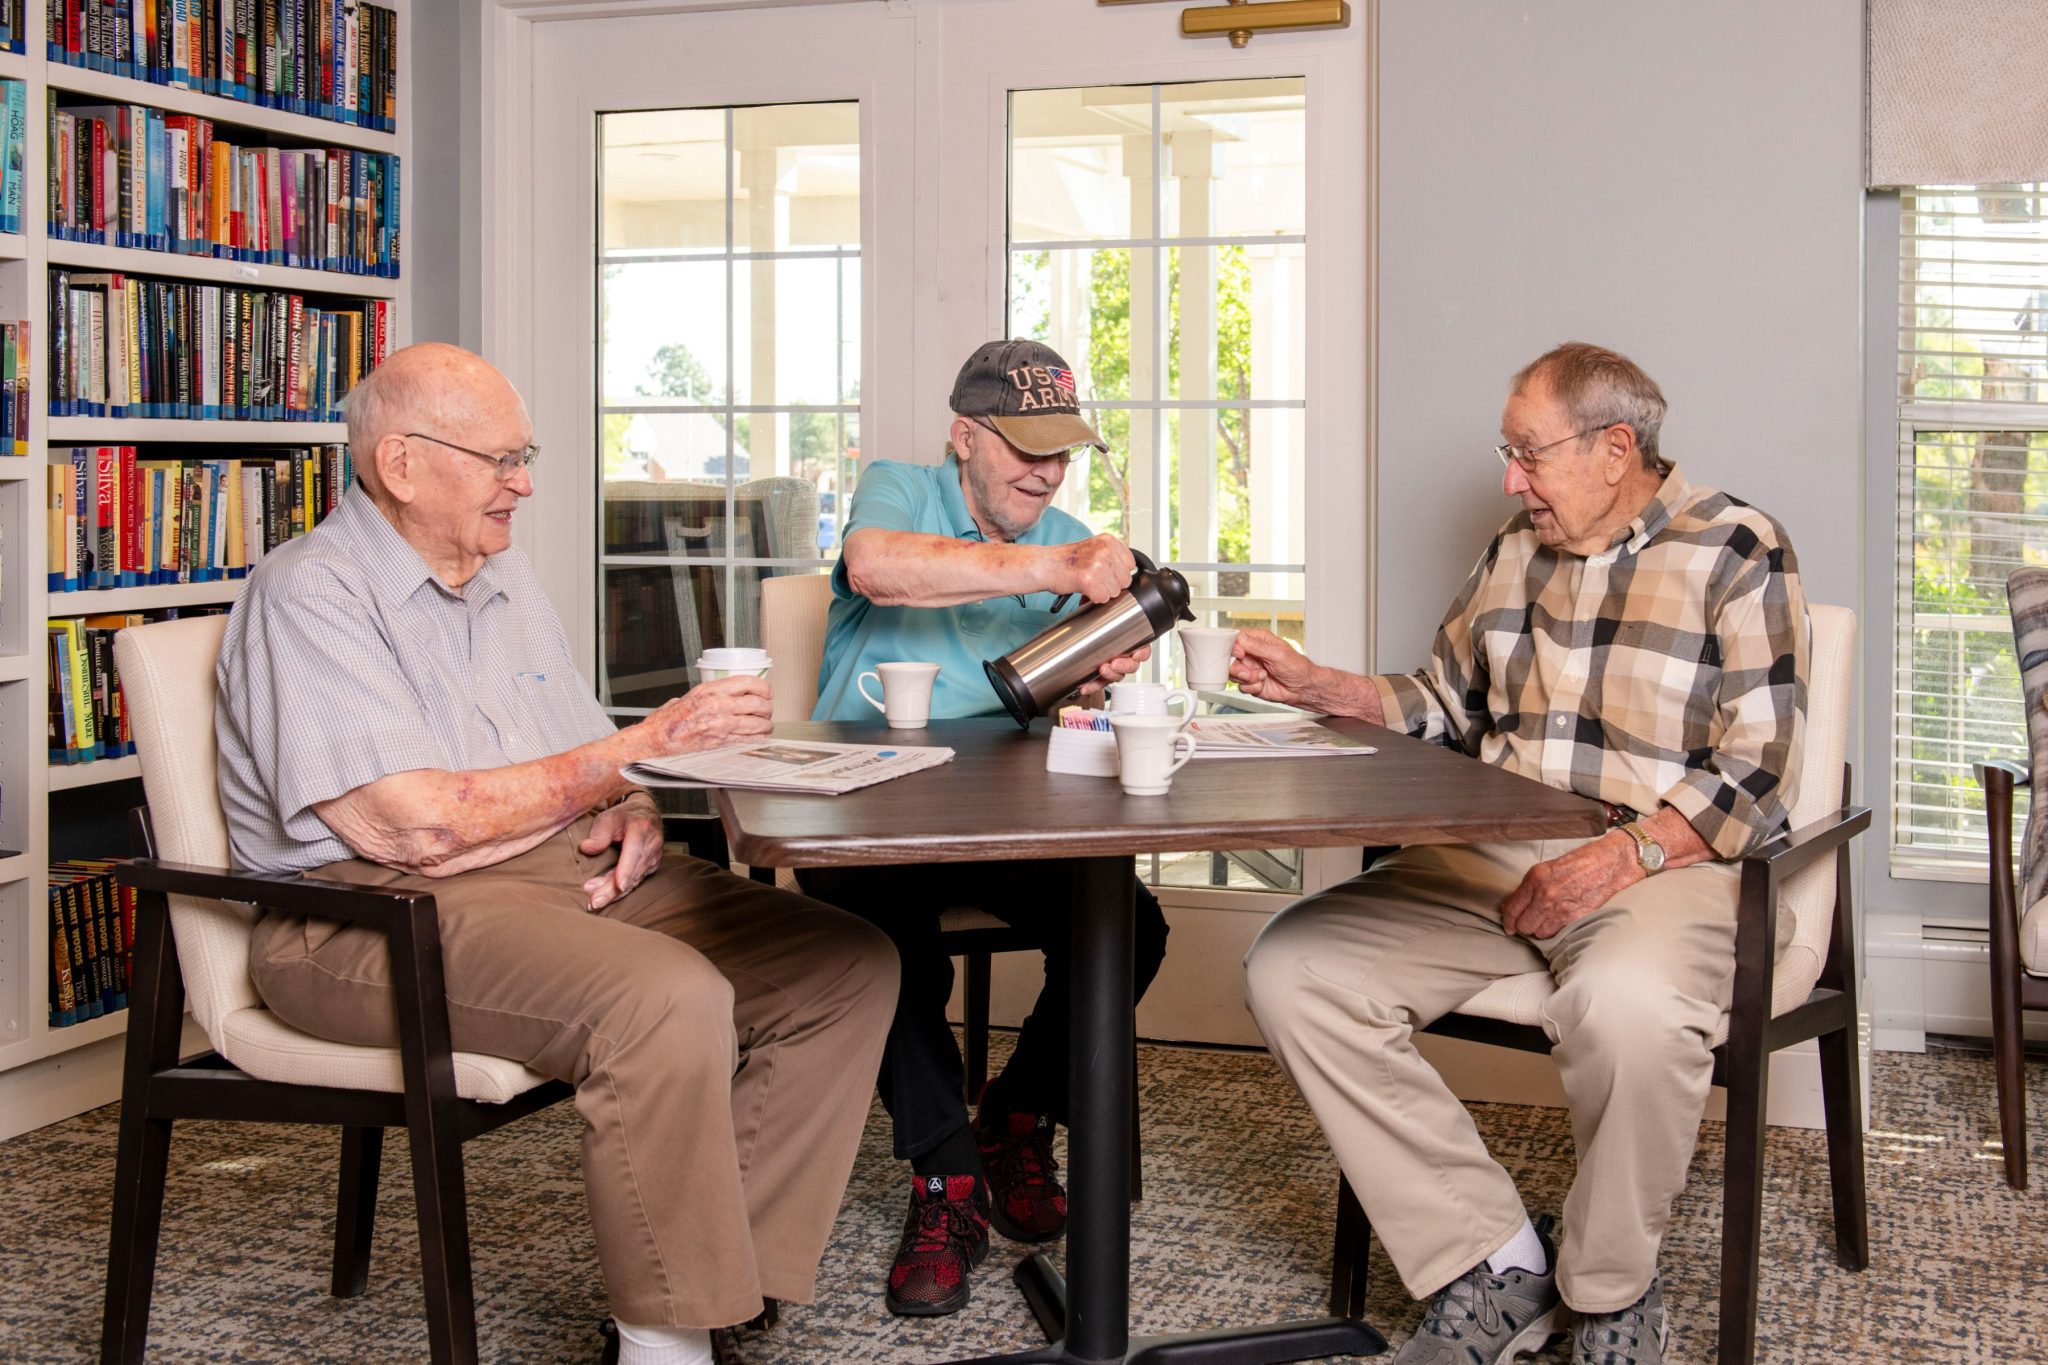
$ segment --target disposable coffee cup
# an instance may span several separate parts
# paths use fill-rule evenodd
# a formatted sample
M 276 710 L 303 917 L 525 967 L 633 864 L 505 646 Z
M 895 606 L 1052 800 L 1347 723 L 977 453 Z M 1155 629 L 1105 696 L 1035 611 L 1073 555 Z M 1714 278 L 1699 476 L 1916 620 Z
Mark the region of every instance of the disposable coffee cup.
M 739 647 L 704 648 L 695 665 L 701 679 L 708 682 L 735 676 L 766 677 L 773 662 L 765 649 Z
M 1116 740 L 1120 782 L 1125 794 L 1139 796 L 1164 795 L 1169 791 L 1173 775 L 1193 757 L 1197 743 L 1193 735 L 1186 731 L 1183 721 L 1171 715 L 1136 715 L 1111 713 L 1110 721 Z
M 1189 687 L 1199 690 L 1220 691 L 1229 683 L 1232 647 L 1239 633 L 1236 628 L 1183 625 L 1177 631 L 1184 655 L 1186 680 Z
M 857 677 L 856 686 L 863 698 L 884 714 L 887 727 L 894 729 L 924 729 L 928 724 L 932 690 L 941 666 L 937 663 L 905 661 L 881 663 Z M 875 680 L 883 695 L 879 699 L 867 690 L 870 678 Z

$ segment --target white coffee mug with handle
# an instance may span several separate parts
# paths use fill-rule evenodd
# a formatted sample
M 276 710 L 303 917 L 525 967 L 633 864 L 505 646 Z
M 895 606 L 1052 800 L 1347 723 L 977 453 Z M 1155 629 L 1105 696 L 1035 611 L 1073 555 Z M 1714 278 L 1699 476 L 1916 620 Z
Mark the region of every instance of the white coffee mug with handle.
M 1239 632 L 1236 628 L 1182 625 L 1177 631 L 1184 655 L 1186 679 L 1190 687 L 1202 690 L 1222 691 L 1228 685 L 1232 647 Z
M 1120 784 L 1127 795 L 1159 795 L 1168 793 L 1173 775 L 1194 756 L 1197 741 L 1185 730 L 1185 722 L 1171 715 L 1138 715 L 1111 713 L 1110 720 L 1117 746 Z
M 1184 688 L 1172 688 L 1161 682 L 1126 680 L 1110 685 L 1107 689 L 1109 708 L 1112 714 L 1144 715 L 1174 715 L 1172 707 L 1178 700 L 1180 707 L 1177 717 L 1184 725 L 1194 719 L 1199 702 L 1194 692 Z
M 863 698 L 884 714 L 887 727 L 894 729 L 923 729 L 928 725 L 932 689 L 940 669 L 940 664 L 921 662 L 884 662 L 858 676 L 856 684 Z M 880 700 L 868 691 L 868 679 L 875 679 L 883 694 Z

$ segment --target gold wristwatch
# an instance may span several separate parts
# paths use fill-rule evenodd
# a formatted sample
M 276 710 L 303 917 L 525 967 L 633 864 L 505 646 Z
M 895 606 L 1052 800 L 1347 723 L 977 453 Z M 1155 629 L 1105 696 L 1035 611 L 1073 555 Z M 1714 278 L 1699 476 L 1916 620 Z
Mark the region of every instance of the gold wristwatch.
M 1665 867 L 1666 855 L 1662 845 L 1636 822 L 1630 821 L 1618 826 L 1636 842 L 1638 861 L 1646 876 L 1654 875 Z

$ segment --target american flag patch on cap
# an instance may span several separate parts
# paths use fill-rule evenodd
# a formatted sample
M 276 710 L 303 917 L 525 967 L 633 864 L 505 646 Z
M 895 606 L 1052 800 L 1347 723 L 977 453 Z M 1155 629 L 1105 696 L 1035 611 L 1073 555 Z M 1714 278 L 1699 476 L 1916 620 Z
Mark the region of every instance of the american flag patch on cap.
M 1075 382 L 1073 372 L 1069 369 L 1057 367 L 1048 367 L 1054 385 L 1070 394 L 1075 391 Z

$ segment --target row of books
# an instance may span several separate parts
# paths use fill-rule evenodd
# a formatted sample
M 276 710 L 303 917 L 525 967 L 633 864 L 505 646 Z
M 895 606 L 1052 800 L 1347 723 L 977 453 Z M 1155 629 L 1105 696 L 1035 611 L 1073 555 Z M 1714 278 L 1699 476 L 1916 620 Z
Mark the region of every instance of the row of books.
M 48 0 L 46 55 L 50 61 L 201 92 L 279 110 L 386 131 L 395 131 L 399 23 L 395 10 L 354 0 Z
M 0 455 L 25 455 L 28 450 L 29 383 L 32 359 L 30 351 L 30 323 L 22 322 L 0 324 Z
M 48 592 L 62 592 L 242 578 L 269 551 L 320 523 L 353 480 L 354 470 L 345 445 L 243 450 L 234 458 L 141 459 L 132 446 L 52 448 L 46 512 Z
M 53 108 L 49 124 L 49 233 L 60 240 L 197 255 L 248 262 L 397 278 L 399 251 L 399 160 L 396 156 L 339 148 L 288 149 L 248 145 L 207 119 L 134 105 L 81 105 Z
M 54 862 L 49 870 L 48 895 L 51 960 L 49 1024 L 54 1028 L 76 1024 L 126 1007 L 133 939 L 136 891 L 117 885 L 114 859 L 77 859 Z
M 0 51 L 25 53 L 27 41 L 24 0 L 0 0 Z
M 45 624 L 48 655 L 48 754 L 51 764 L 70 765 L 120 757 L 134 753 L 132 730 L 114 661 L 113 638 L 120 629 L 153 621 L 225 613 L 229 608 L 217 605 L 51 619 Z
M 343 397 L 388 351 L 388 300 L 345 300 L 323 307 L 301 294 L 267 289 L 144 278 L 117 273 L 50 271 L 50 414 L 60 416 L 316 421 L 338 420 Z
M 20 80 L 0 78 L 0 232 L 22 233 L 23 229 L 23 202 L 26 167 L 26 84 Z

